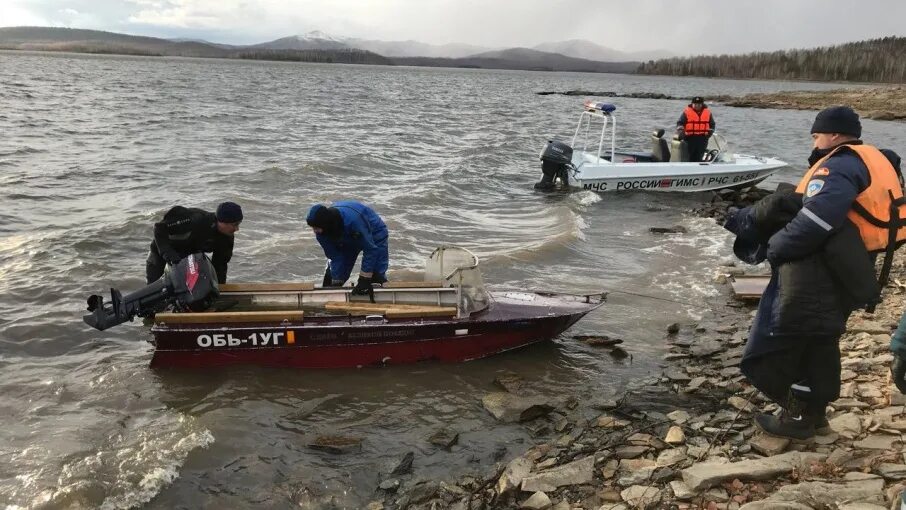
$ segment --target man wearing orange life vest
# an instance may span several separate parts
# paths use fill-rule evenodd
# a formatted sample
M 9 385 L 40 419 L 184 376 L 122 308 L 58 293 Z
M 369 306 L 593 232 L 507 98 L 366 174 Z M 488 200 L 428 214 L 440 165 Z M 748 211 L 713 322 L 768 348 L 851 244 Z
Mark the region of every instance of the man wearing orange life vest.
M 677 132 L 683 135 L 688 147 L 690 161 L 697 162 L 702 160 L 707 148 L 708 141 L 715 129 L 715 122 L 710 110 L 705 104 L 703 97 L 695 97 L 685 109 L 677 122 Z
M 892 255 L 887 249 L 892 235 L 894 247 L 906 238 L 906 229 L 894 219 L 893 230 L 886 228 L 894 210 L 900 218 L 906 218 L 906 205 L 893 161 L 900 160 L 894 153 L 883 153 L 876 148 L 862 143 L 860 118 L 850 107 L 827 108 L 818 114 L 812 127 L 813 150 L 809 160 L 810 167 L 796 189 L 801 199 L 801 207 L 790 220 L 768 237 L 756 259 L 767 259 L 771 266 L 771 280 L 762 295 L 740 366 L 748 381 L 783 408 L 781 416 L 760 414 L 755 417 L 756 426 L 769 434 L 794 439 L 808 439 L 827 426 L 826 405 L 839 397 L 841 364 L 838 342 L 851 311 L 866 303 L 857 303 L 829 269 L 824 251 L 830 240 L 847 230 L 856 232 L 843 255 L 862 253 L 868 262 L 869 273 L 874 273 L 868 253 Z M 730 214 L 725 228 L 737 234 L 737 240 L 751 238 L 757 227 L 757 205 Z

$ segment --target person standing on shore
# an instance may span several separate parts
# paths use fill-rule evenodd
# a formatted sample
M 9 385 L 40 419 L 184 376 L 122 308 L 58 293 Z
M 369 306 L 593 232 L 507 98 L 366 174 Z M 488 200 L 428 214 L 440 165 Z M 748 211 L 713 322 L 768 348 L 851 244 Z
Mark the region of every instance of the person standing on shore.
M 715 120 L 710 110 L 702 97 L 696 96 L 685 109 L 677 121 L 677 132 L 684 137 L 688 147 L 690 161 L 695 162 L 702 161 L 706 151 L 709 138 L 713 135 L 715 128 Z
M 839 398 L 841 363 L 838 343 L 852 309 L 869 303 L 855 302 L 845 287 L 834 279 L 827 266 L 842 263 L 821 255 L 831 239 L 847 230 L 853 231 L 854 248 L 843 251 L 862 255 L 872 278 L 875 269 L 869 255 L 886 251 L 885 266 L 896 246 L 906 240 L 906 224 L 891 217 L 894 210 L 900 218 L 906 218 L 906 204 L 896 171 L 888 156 L 876 148 L 862 143 L 860 118 L 851 108 L 840 106 L 825 109 L 817 115 L 812 127 L 813 150 L 809 160 L 810 167 L 795 189 L 802 202 L 792 219 L 767 235 L 759 231 L 758 204 L 730 213 L 725 227 L 751 246 L 748 262 L 757 263 L 767 258 L 771 266 L 771 279 L 761 297 L 740 367 L 749 382 L 782 407 L 782 415 L 760 414 L 755 416 L 755 424 L 767 434 L 799 440 L 810 438 L 827 425 L 825 414 L 827 404 Z M 882 285 L 886 276 L 882 267 Z

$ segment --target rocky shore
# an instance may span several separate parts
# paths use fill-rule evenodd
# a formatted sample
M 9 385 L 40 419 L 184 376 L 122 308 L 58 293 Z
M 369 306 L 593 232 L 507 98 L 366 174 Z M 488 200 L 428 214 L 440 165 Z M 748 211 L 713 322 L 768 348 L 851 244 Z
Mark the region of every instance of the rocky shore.
M 771 93 L 756 93 L 738 97 L 726 95 L 707 97 L 708 103 L 719 103 L 727 106 L 772 109 L 820 110 L 832 105 L 849 105 L 862 117 L 879 120 L 906 120 L 906 88 L 895 86 L 857 89 L 849 89 L 790 91 Z M 568 90 L 570 91 L 545 91 L 535 93 L 539 95 L 598 96 L 655 99 L 688 100 L 688 97 L 677 97 L 659 93 L 620 93 L 609 91 Z
M 776 407 L 748 385 L 738 368 L 755 304 L 733 301 L 725 281 L 744 270 L 734 266 L 718 267 L 714 281 L 726 293 L 698 323 L 671 325 L 663 336 L 670 349 L 664 356 L 663 375 L 633 382 L 626 394 L 612 400 L 582 394 L 551 402 L 531 390 L 535 382 L 502 375 L 495 380 L 501 391 L 483 396 L 480 404 L 501 423 L 518 423 L 539 440 L 513 459 L 503 459 L 488 471 L 450 480 L 421 479 L 412 472 L 411 454 L 382 476 L 368 509 L 573 509 L 618 510 L 657 508 L 725 510 L 807 509 L 893 510 L 906 483 L 906 399 L 889 380 L 889 337 L 906 305 L 905 266 L 896 262 L 882 303 L 873 314 L 855 312 L 840 343 L 843 367 L 841 397 L 828 408 L 830 430 L 808 442 L 796 443 L 762 434 L 753 426 L 752 413 L 777 411 Z M 755 189 L 717 196 L 714 202 L 696 213 L 715 217 L 729 205 L 743 205 L 765 194 Z M 619 340 L 586 336 L 579 339 L 619 357 L 627 355 Z M 436 444 L 454 444 L 455 431 L 439 435 Z M 633 402 L 646 402 L 643 410 Z
M 810 110 L 820 110 L 831 105 L 849 105 L 862 117 L 879 120 L 906 120 L 906 90 L 902 87 L 879 87 L 867 89 L 840 89 L 820 91 L 794 91 L 758 94 L 751 94 L 737 98 L 723 98 L 719 101 L 728 106 L 760 108 Z

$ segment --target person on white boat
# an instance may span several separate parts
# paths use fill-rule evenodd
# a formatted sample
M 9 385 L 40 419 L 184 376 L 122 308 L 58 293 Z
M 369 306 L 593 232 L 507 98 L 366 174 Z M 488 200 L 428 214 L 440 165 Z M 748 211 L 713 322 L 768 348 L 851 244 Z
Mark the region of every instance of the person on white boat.
M 707 149 L 708 141 L 715 129 L 715 120 L 710 110 L 704 102 L 702 97 L 696 96 L 683 112 L 677 122 L 677 132 L 684 137 L 687 143 L 690 161 L 696 162 L 701 161 Z

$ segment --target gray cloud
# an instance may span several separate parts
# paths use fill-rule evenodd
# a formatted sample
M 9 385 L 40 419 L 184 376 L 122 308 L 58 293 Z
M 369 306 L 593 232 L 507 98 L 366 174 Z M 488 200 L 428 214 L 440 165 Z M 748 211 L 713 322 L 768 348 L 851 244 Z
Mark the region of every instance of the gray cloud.
M 252 43 L 319 29 L 334 35 L 389 40 L 411 39 L 438 44 L 456 42 L 493 46 L 533 46 L 542 42 L 582 38 L 620 50 L 667 49 L 679 54 L 728 53 L 816 46 L 906 33 L 901 20 L 906 18 L 906 3 L 901 0 L 865 0 L 857 5 L 850 0 L 761 0 L 753 3 L 722 0 L 563 0 L 556 2 L 541 0 L 78 0 L 5 0 L 0 7 L 0 25 L 38 24 L 107 30 L 151 36 L 202 38 L 225 43 Z

